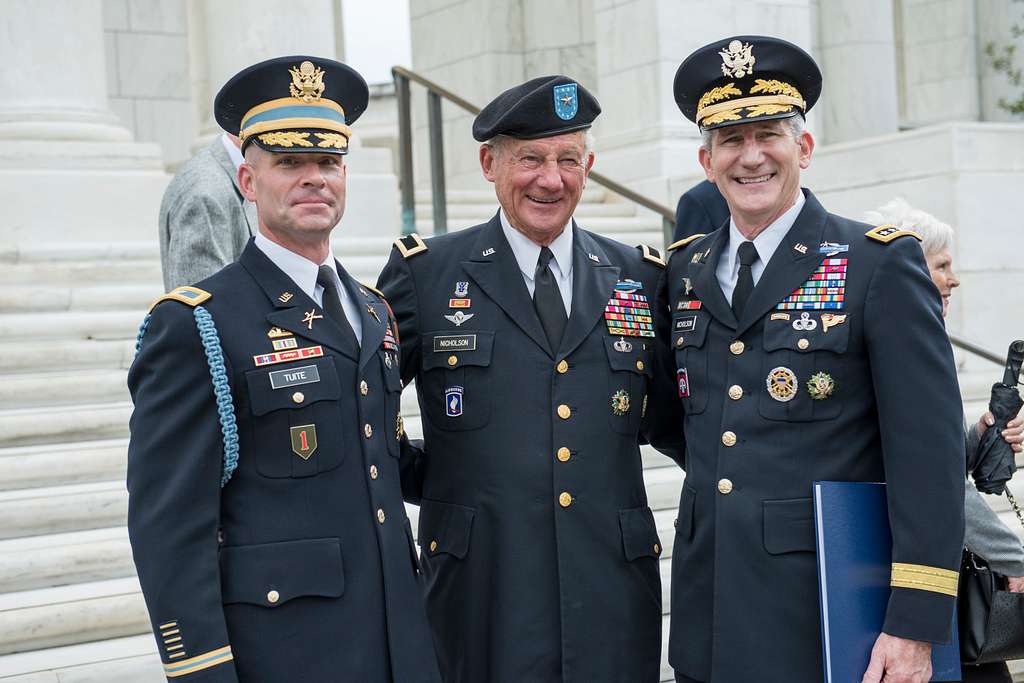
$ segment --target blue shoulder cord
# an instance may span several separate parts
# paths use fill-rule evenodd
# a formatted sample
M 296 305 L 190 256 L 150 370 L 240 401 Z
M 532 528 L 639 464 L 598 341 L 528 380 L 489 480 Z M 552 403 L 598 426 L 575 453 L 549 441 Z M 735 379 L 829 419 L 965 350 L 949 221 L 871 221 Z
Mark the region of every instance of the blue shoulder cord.
M 223 487 L 229 481 L 238 465 L 238 454 L 239 450 L 236 418 L 219 338 L 212 316 L 203 306 L 195 306 L 194 316 L 207 360 L 217 406 L 223 442 L 223 469 L 220 486 Z M 137 354 L 141 346 L 142 339 L 147 329 L 151 317 L 148 313 L 140 327 L 135 348 Z

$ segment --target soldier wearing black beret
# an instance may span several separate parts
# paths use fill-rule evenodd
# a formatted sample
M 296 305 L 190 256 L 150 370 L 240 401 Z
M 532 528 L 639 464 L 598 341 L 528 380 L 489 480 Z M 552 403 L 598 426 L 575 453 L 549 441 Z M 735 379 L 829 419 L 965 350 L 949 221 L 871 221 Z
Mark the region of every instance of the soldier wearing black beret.
M 659 336 L 660 382 L 673 385 L 687 451 L 672 560 L 672 616 L 668 657 L 678 681 L 712 683 L 821 681 L 823 675 L 811 483 L 817 480 L 886 481 L 893 542 L 891 592 L 882 633 L 876 640 L 864 682 L 929 680 L 931 644 L 950 640 L 963 528 L 963 435 L 957 378 L 937 296 L 915 234 L 889 226 L 870 226 L 828 213 L 810 191 L 800 187 L 800 171 L 809 166 L 815 141 L 804 129 L 804 116 L 821 93 L 821 75 L 812 58 L 799 47 L 772 37 L 740 36 L 718 40 L 692 53 L 677 70 L 674 87 L 678 106 L 703 132 L 699 161 L 727 201 L 731 218 L 720 230 L 674 243 L 657 307 L 672 314 Z
M 433 683 L 440 680 L 422 599 L 422 580 L 399 483 L 402 464 L 416 461 L 399 417 L 398 335 L 386 301 L 378 292 L 352 279 L 332 254 L 329 237 L 344 211 L 346 171 L 343 161 L 353 123 L 367 106 L 367 85 L 355 70 L 326 58 L 295 56 L 269 60 L 243 70 L 224 86 L 215 100 L 215 116 L 224 129 L 241 138 L 246 161 L 239 169 L 239 186 L 258 209 L 259 231 L 236 262 L 196 285 L 181 287 L 158 299 L 144 321 L 128 381 L 134 402 L 128 459 L 129 531 L 136 566 L 167 678 L 173 680 L 215 682 L 343 681 Z
M 562 75 L 530 80 L 501 94 L 481 111 L 473 126 L 484 177 L 494 183 L 500 209 L 488 223 L 423 241 L 415 234 L 398 240 L 378 283 L 393 305 L 402 340 L 402 378 L 416 381 L 426 443 L 417 487 L 407 494 L 421 505 L 418 530 L 427 585 L 428 612 L 445 681 L 519 683 L 623 681 L 649 683 L 659 681 L 662 608 L 658 562 L 662 547 L 645 493 L 638 442 L 644 432 L 654 333 L 652 296 L 664 265 L 659 252 L 646 246 L 630 247 L 581 229 L 572 218 L 594 159 L 588 128 L 601 110 L 596 99 L 579 83 Z

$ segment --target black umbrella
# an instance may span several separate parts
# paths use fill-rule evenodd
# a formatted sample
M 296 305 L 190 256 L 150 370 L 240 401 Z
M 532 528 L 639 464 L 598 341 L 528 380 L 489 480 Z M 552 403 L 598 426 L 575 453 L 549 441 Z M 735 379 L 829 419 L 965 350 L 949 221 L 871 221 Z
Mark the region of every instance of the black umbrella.
M 995 418 L 995 423 L 988 428 L 982 436 L 976 454 L 968 454 L 968 467 L 979 491 L 990 494 L 1002 494 L 1005 490 L 1005 485 L 1012 477 L 1016 469 L 1014 453 L 1011 447 L 1002 437 L 1001 432 L 1006 428 L 1008 421 L 1015 417 L 1024 403 L 1017 389 L 1018 380 L 1024 355 L 1024 341 L 1019 340 L 1011 343 L 1009 347 L 1003 381 L 993 384 L 989 405 L 989 410 Z

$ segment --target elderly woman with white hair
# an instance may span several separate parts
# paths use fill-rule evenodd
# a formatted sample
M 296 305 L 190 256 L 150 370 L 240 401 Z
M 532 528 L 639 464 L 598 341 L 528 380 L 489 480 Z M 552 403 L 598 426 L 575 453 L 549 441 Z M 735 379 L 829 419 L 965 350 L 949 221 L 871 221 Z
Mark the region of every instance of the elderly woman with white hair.
M 965 546 L 987 560 L 993 570 L 1008 577 L 1009 591 L 1024 592 L 1024 548 L 1014 532 L 1001 522 L 968 479 L 966 483 L 965 508 Z M 923 249 L 931 277 L 941 295 L 943 316 L 947 316 L 952 290 L 961 284 L 953 270 L 951 250 L 953 239 L 953 228 L 925 212 L 914 208 L 902 199 L 896 198 L 876 210 L 865 213 L 865 219 L 874 224 L 892 224 L 902 229 L 912 230 L 921 236 Z M 990 665 L 963 667 L 963 681 L 974 683 L 1010 683 L 1011 679 L 1004 662 Z M 977 449 L 982 434 L 995 422 L 990 412 L 986 412 L 967 430 L 966 449 Z M 1016 452 L 1024 451 L 1024 418 L 1017 416 L 1001 434 Z

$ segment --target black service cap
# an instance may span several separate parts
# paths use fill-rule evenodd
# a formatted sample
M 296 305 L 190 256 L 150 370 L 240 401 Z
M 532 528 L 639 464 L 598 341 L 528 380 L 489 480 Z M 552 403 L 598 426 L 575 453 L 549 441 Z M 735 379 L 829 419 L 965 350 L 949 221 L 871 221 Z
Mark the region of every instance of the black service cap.
M 504 91 L 482 109 L 474 121 L 472 130 L 473 136 L 477 141 L 484 142 L 498 135 L 504 135 L 521 139 L 537 139 L 589 128 L 601 111 L 600 105 L 594 96 L 574 80 L 564 75 L 538 77 Z

